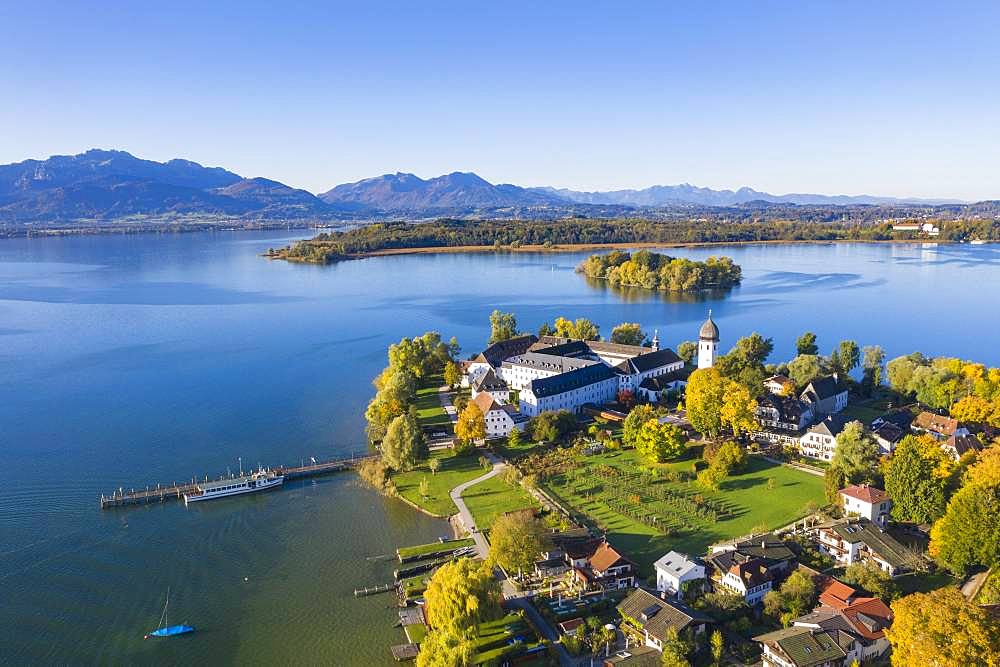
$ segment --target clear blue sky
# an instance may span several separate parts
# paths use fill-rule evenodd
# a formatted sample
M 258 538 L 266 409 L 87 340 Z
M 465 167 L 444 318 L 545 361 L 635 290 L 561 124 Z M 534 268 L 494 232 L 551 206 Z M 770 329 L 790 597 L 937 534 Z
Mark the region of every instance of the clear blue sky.
M 747 185 L 774 193 L 807 192 L 984 199 L 1000 195 L 1000 4 L 884 2 L 693 3 L 465 2 L 352 2 L 343 5 L 241 2 L 4 2 L 0 7 L 0 163 L 78 152 L 91 147 L 120 148 L 154 160 L 184 157 L 251 176 L 262 175 L 314 191 L 385 172 L 408 171 L 426 177 L 457 170 L 475 171 L 490 181 L 587 189 L 607 189 L 687 182 L 717 188 Z

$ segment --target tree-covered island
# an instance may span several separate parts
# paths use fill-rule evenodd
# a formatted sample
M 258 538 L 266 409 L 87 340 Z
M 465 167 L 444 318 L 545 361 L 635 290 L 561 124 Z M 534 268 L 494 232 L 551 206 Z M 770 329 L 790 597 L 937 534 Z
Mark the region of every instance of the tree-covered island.
M 612 286 L 633 287 L 671 291 L 686 291 L 710 288 L 727 288 L 738 284 L 741 279 L 741 267 L 728 257 L 710 257 L 703 261 L 697 261 L 644 250 L 632 254 L 621 251 L 591 255 L 577 267 L 577 272 L 582 273 L 589 278 L 606 280 Z

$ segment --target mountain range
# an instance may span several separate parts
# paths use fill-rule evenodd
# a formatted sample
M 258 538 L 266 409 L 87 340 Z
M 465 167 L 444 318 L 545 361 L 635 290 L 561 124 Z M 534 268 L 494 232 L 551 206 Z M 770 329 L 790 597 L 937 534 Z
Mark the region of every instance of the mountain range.
M 0 166 L 0 223 L 17 224 L 90 221 L 105 222 L 133 218 L 171 219 L 208 217 L 245 221 L 347 220 L 371 218 L 488 215 L 502 216 L 619 215 L 637 211 L 689 209 L 693 207 L 830 206 L 930 206 L 962 203 L 956 200 L 895 199 L 890 197 L 802 194 L 774 195 L 745 187 L 737 190 L 715 190 L 686 184 L 604 192 L 591 192 L 491 183 L 473 173 L 456 172 L 425 180 L 409 173 L 388 174 L 336 186 L 318 196 L 263 177 L 246 178 L 225 169 L 177 159 L 163 163 L 141 159 L 126 152 L 94 149 L 75 156 L 56 156 Z

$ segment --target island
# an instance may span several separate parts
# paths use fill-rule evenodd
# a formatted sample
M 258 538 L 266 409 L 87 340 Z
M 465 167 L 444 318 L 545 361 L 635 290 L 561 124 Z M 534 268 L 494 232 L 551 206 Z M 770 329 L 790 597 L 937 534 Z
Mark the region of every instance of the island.
M 607 254 L 594 254 L 583 261 L 576 270 L 589 278 L 607 281 L 612 286 L 639 287 L 651 290 L 678 291 L 690 291 L 710 288 L 723 289 L 740 284 L 743 269 L 728 257 L 709 257 L 704 261 L 676 258 L 647 250 L 641 250 L 633 254 L 617 250 Z
M 1000 371 L 972 362 L 915 353 L 886 362 L 882 348 L 844 339 L 822 353 L 815 333 L 800 336 L 793 359 L 772 363 L 772 339 L 751 331 L 722 353 L 723 331 L 710 313 L 692 337 L 671 349 L 637 323 L 622 322 L 603 340 L 599 323 L 567 316 L 541 326 L 537 334 L 522 331 L 515 314 L 496 311 L 490 317 L 490 345 L 462 360 L 458 343 L 431 332 L 393 344 L 366 415 L 375 456 L 360 469 L 366 482 L 426 513 L 451 518 L 455 539 L 421 545 L 400 545 L 395 586 L 407 642 L 392 647 L 398 659 L 415 658 L 416 665 L 565 664 L 590 656 L 606 665 L 751 663 L 812 666 L 818 653 L 827 664 L 908 659 L 919 653 L 927 623 L 962 635 L 963 659 L 973 664 L 1000 650 L 997 619 L 979 605 L 1000 604 L 1000 577 L 986 569 L 1000 561 L 1000 516 L 985 509 L 1000 494 Z

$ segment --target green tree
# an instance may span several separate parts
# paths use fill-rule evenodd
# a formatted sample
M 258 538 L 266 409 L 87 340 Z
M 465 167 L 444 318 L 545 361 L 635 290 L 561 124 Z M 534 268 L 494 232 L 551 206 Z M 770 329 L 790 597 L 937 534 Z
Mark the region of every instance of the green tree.
M 892 604 L 894 619 L 892 626 L 884 631 L 892 649 L 891 661 L 894 667 L 917 665 L 933 665 L 937 667 L 965 667 L 971 665 L 995 667 L 1000 663 L 1000 624 L 986 610 L 967 600 L 957 588 L 945 587 L 926 593 L 915 593 L 902 598 Z
M 610 341 L 615 343 L 638 346 L 642 345 L 646 338 L 646 334 L 642 331 L 639 323 L 629 323 L 623 322 L 612 329 Z
M 816 378 L 824 374 L 826 369 L 824 367 L 823 361 L 818 355 L 799 355 L 788 363 L 788 371 L 790 379 L 799 387 L 804 387 Z
M 455 434 L 458 439 L 467 443 L 472 443 L 484 439 L 486 435 L 485 422 L 485 418 L 483 413 L 479 406 L 474 402 L 470 402 L 460 414 L 454 428 Z
M 403 471 L 413 469 L 418 459 L 425 457 L 427 453 L 426 445 L 423 434 L 415 417 L 409 412 L 393 419 L 389 425 L 381 444 L 381 452 L 382 458 L 386 465 L 395 471 Z
M 416 658 L 416 667 L 471 667 L 474 663 L 476 653 L 475 644 L 473 640 L 464 635 L 457 635 L 451 632 L 440 630 L 429 632 L 420 643 L 420 650 Z
M 831 463 L 831 468 L 836 468 L 842 471 L 847 482 L 853 484 L 864 482 L 869 484 L 874 480 L 879 459 L 879 449 L 873 438 L 867 434 L 861 422 L 857 421 L 851 421 L 846 424 L 836 438 L 836 447 Z
M 786 580 L 779 589 L 770 591 L 764 598 L 765 613 L 779 621 L 785 626 L 789 624 L 790 620 L 803 615 L 812 609 L 816 602 L 818 595 L 814 582 L 811 576 L 801 570 L 795 570 Z
M 556 335 L 560 337 L 585 340 L 598 340 L 600 336 L 599 333 L 599 327 L 591 321 L 585 318 L 579 318 L 573 321 L 560 317 L 555 320 Z
M 697 350 L 697 344 L 692 341 L 683 341 L 678 344 L 676 352 L 681 359 L 687 364 L 693 364 Z
M 516 450 L 522 445 L 522 437 L 520 429 L 515 427 L 511 429 L 508 438 L 507 445 L 509 449 Z
M 797 339 L 796 344 L 797 356 L 814 356 L 818 355 L 819 351 L 817 344 L 817 338 L 815 333 L 810 332 L 806 332 Z
M 747 460 L 747 455 L 746 450 L 737 443 L 732 441 L 726 441 L 714 450 L 710 456 L 706 453 L 706 458 L 712 466 L 718 466 L 725 470 L 728 474 L 732 472 L 739 472 L 745 467 Z
M 892 516 L 900 521 L 910 521 L 918 523 L 928 523 L 938 518 L 944 513 L 951 468 L 946 460 L 947 454 L 932 440 L 907 435 L 898 445 L 892 457 L 884 466 L 885 487 L 888 494 L 893 500 Z
M 712 632 L 710 639 L 710 648 L 714 666 L 719 667 L 722 663 L 722 661 L 725 645 L 723 636 L 720 630 L 717 629 Z
M 490 546 L 489 559 L 490 563 L 500 566 L 507 572 L 520 574 L 532 567 L 542 552 L 550 548 L 551 542 L 548 537 L 548 532 L 543 522 L 534 517 L 534 513 L 531 509 L 499 515 L 490 528 Z
M 868 560 L 851 564 L 846 569 L 842 577 L 844 582 L 857 587 L 888 602 L 893 598 L 896 592 L 895 584 L 891 576 L 877 565 Z
M 534 440 L 552 442 L 564 439 L 570 433 L 579 426 L 575 415 L 567 410 L 561 411 L 545 411 L 530 420 L 528 424 L 528 430 Z
M 429 494 L 429 483 L 425 476 L 421 480 L 419 484 L 419 492 L 422 498 L 426 498 Z
M 691 644 L 684 639 L 680 637 L 675 627 L 669 627 L 664 640 L 661 653 L 661 664 L 665 667 L 691 667 L 687 655 L 691 652 L 692 648 Z
M 517 321 L 514 313 L 506 313 L 497 309 L 492 312 L 489 319 L 490 320 L 491 332 L 489 343 L 493 343 L 511 339 L 518 335 Z
M 997 567 L 1000 563 L 1000 479 L 990 483 L 967 483 L 949 501 L 944 516 L 934 524 L 931 534 L 930 553 L 955 574 L 962 577 L 974 566 Z
M 697 483 L 703 488 L 709 491 L 717 491 L 720 487 L 721 483 L 725 480 L 728 475 L 727 471 L 724 467 L 716 465 L 711 465 L 706 469 L 697 474 Z
M 443 378 L 446 385 L 453 388 L 461 382 L 461 372 L 457 363 L 450 361 L 445 364 L 443 374 Z
M 443 565 L 433 574 L 425 592 L 425 615 L 431 628 L 451 632 L 459 636 L 470 630 L 478 623 L 500 617 L 500 586 L 488 564 L 468 558 L 461 558 Z
M 848 373 L 859 365 L 860 361 L 860 348 L 856 342 L 852 340 L 845 340 L 840 342 L 837 349 L 831 358 L 837 360 L 833 365 L 838 372 L 846 377 Z
M 679 456 L 684 453 L 686 446 L 686 437 L 682 429 L 672 424 L 662 424 L 654 418 L 647 421 L 639 430 L 635 439 L 635 446 L 638 453 L 647 460 L 654 463 L 662 463 Z
M 656 417 L 656 412 L 654 408 L 646 403 L 642 405 L 638 405 L 632 409 L 623 421 L 622 426 L 622 442 L 625 447 L 634 448 L 637 446 L 637 438 L 640 430 L 648 421 Z
M 875 345 L 863 347 L 863 378 L 864 384 L 869 393 L 881 385 L 883 377 L 883 366 L 885 359 L 885 354 L 880 346 Z
M 432 475 L 437 473 L 441 466 L 441 462 L 439 458 L 433 458 L 428 461 L 428 467 L 432 473 Z

